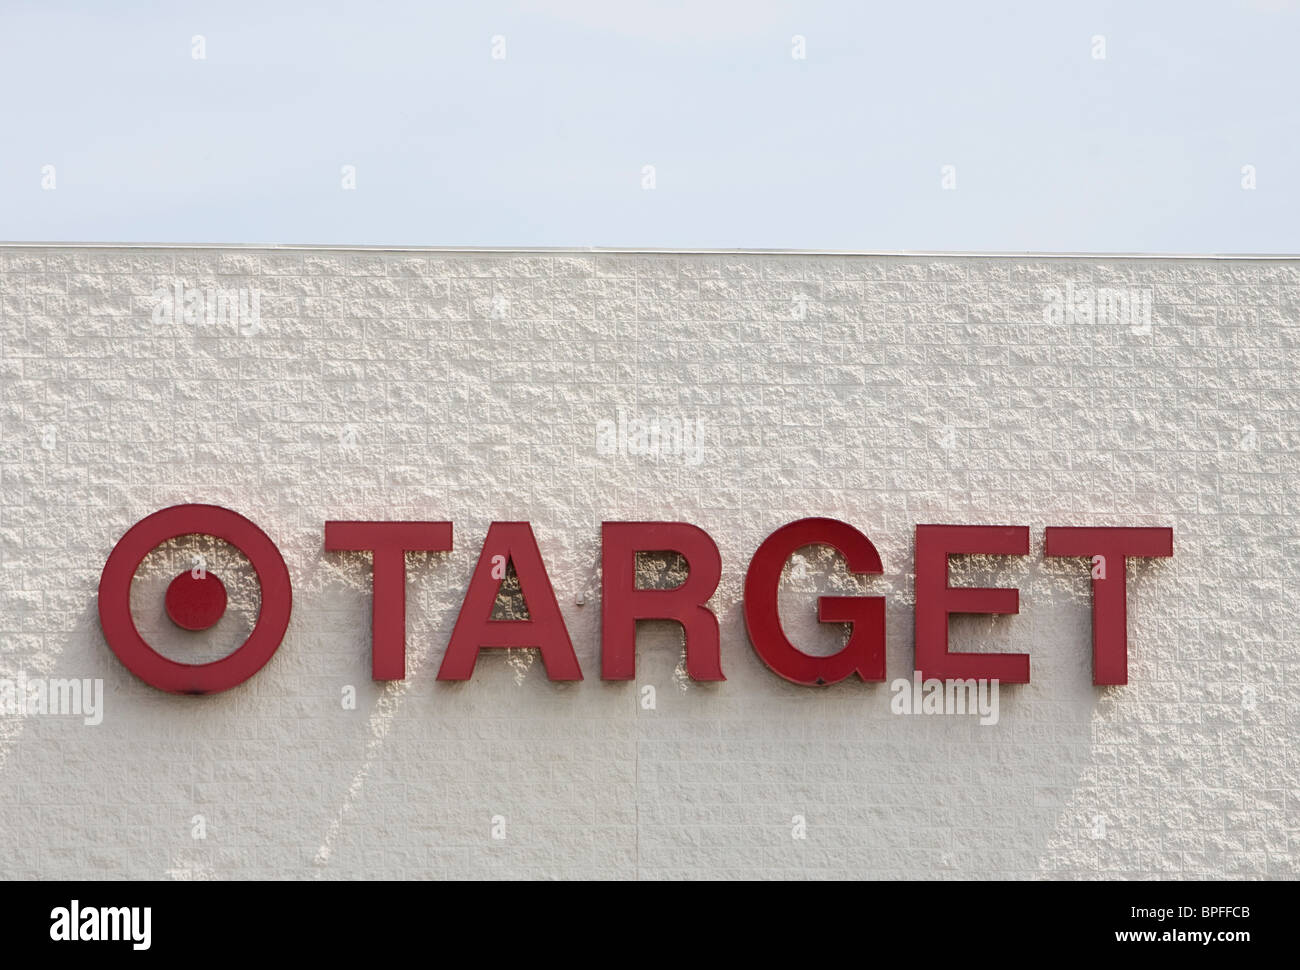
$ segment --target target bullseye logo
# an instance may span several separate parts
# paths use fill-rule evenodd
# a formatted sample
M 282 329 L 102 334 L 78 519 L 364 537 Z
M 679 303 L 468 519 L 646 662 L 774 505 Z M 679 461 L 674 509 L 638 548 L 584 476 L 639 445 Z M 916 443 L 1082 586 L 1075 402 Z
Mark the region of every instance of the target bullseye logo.
M 291 615 L 292 593 L 289 572 L 276 546 L 256 524 L 235 512 L 217 506 L 193 504 L 162 509 L 135 524 L 114 547 L 102 572 L 98 600 L 101 625 L 109 646 L 128 669 L 151 685 L 174 693 L 199 694 L 225 691 L 247 680 L 268 662 L 282 642 Z M 222 539 L 242 552 L 254 567 L 261 590 L 261 605 L 253 631 L 240 647 L 220 660 L 204 664 L 186 664 L 173 661 L 154 650 L 139 633 L 130 610 L 130 587 L 135 574 L 148 552 L 173 539 L 194 533 Z M 170 583 L 163 602 L 168 618 L 185 630 L 197 632 L 213 627 L 225 612 L 228 597 L 223 582 L 208 570 L 182 573 Z

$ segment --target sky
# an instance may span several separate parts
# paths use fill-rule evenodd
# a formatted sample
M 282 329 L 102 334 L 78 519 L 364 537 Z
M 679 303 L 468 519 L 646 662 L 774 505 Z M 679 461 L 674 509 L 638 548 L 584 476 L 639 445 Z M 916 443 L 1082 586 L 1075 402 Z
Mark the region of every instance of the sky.
M 766 249 L 993 252 L 1300 253 L 1300 0 L 1219 0 L 1215 2 L 815 2 L 811 0 L 559 0 L 447 2 L 87 2 L 0 2 L 0 241 Z

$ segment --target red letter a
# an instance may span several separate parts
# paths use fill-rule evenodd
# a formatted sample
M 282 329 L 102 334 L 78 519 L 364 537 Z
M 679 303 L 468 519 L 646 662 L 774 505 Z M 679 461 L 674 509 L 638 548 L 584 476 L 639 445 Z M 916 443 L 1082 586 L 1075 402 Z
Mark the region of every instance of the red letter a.
M 553 680 L 582 680 L 582 674 L 532 531 L 528 522 L 493 522 L 489 529 L 438 675 L 438 680 L 467 680 L 472 675 L 480 648 L 539 647 L 549 678 Z M 530 620 L 491 620 L 491 613 L 499 592 L 506 562 L 513 563 Z

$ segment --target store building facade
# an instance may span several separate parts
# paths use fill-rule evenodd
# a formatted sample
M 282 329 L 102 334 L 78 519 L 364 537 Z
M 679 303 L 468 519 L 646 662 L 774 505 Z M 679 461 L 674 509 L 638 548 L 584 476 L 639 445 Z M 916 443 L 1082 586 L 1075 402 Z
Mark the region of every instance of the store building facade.
M 146 246 L 0 246 L 0 472 L 0 818 L 12 877 L 251 878 L 787 878 L 1296 877 L 1296 842 L 1297 539 L 1292 524 L 1300 465 L 1300 259 Z M 153 684 L 119 648 L 127 627 L 169 664 L 214 664 L 280 620 L 270 652 L 236 684 L 200 694 Z M 173 506 L 210 506 L 253 526 L 284 564 L 282 583 L 241 540 L 201 514 L 177 537 L 142 545 L 106 602 L 107 565 L 134 526 Z M 402 523 L 406 544 L 385 558 L 351 523 Z M 1124 529 L 1140 545 L 1089 547 L 1083 529 Z M 505 647 L 543 636 L 549 648 Z

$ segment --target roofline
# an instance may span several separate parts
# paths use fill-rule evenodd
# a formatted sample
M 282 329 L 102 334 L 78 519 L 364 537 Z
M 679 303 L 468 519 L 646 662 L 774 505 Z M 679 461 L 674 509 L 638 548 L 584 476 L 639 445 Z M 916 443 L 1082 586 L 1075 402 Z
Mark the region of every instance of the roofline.
M 242 250 L 410 252 L 451 253 L 555 254 L 770 255 L 805 256 L 856 256 L 1041 259 L 1142 259 L 1165 260 L 1298 260 L 1300 255 L 1288 254 L 1065 252 L 790 249 L 784 248 L 686 248 L 575 246 L 547 247 L 491 246 L 366 245 L 258 243 L 94 242 L 63 241 L 0 241 L 0 249 L 36 248 L 115 249 L 223 249 Z

